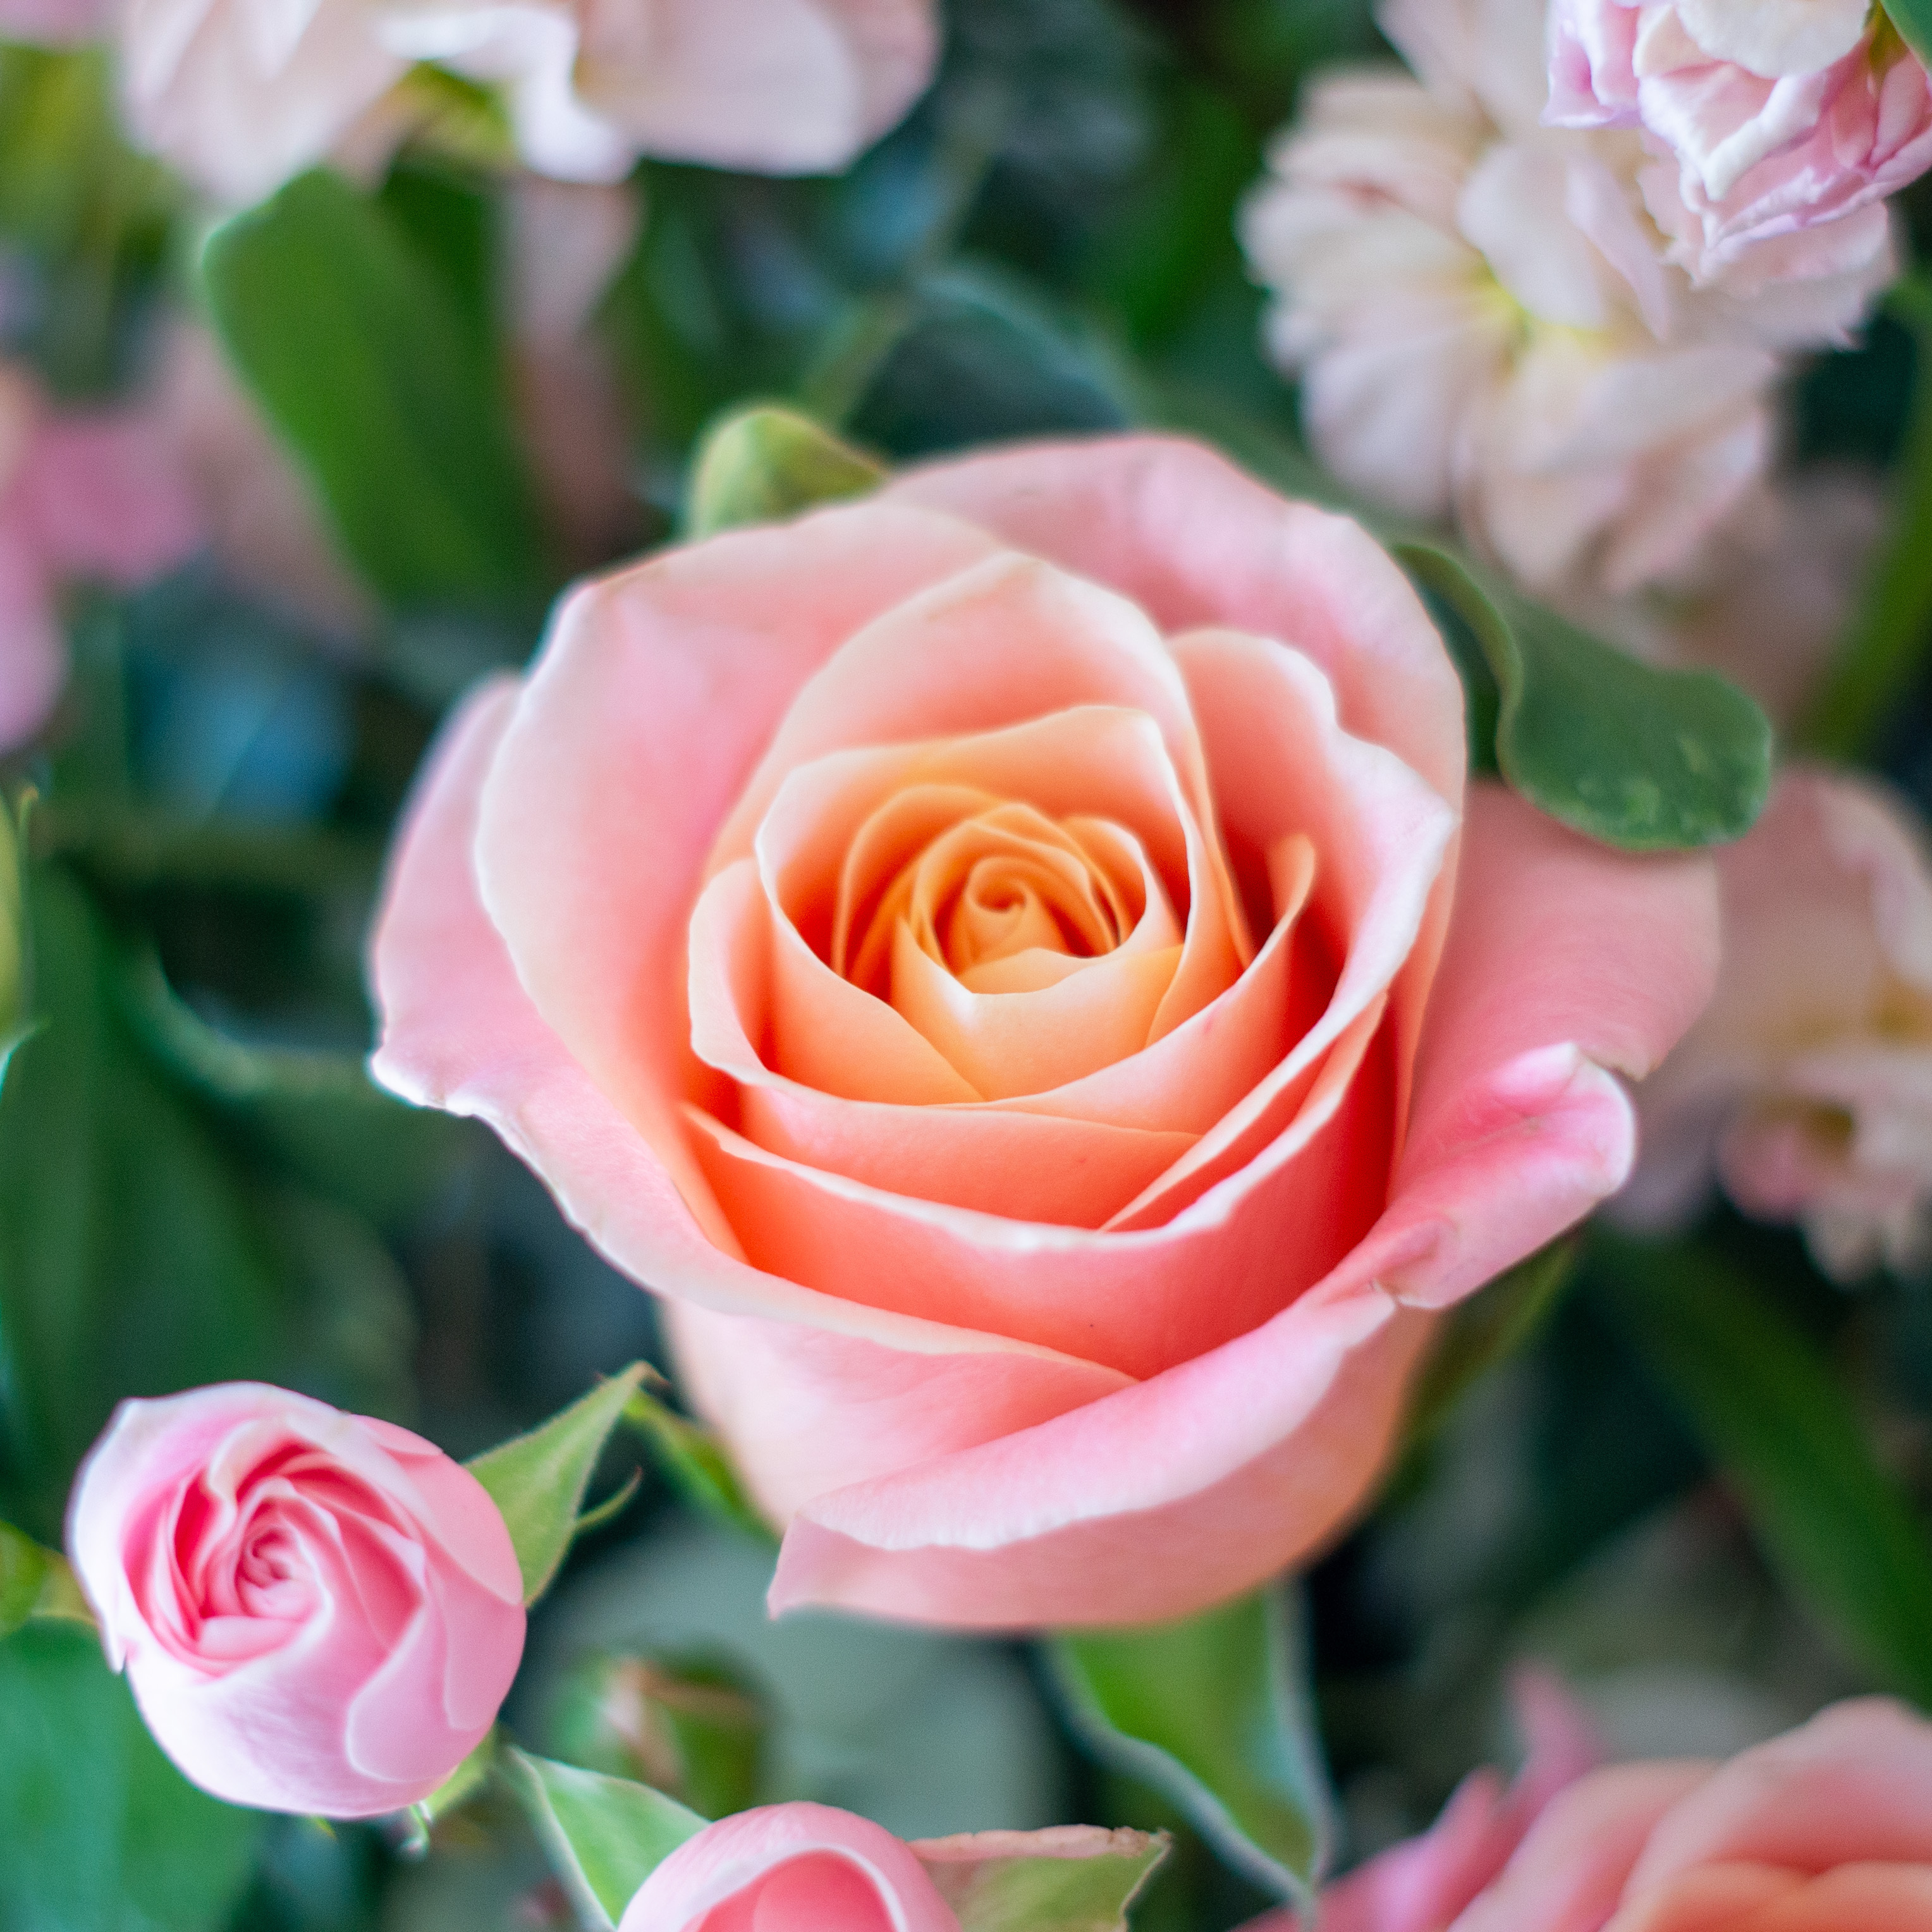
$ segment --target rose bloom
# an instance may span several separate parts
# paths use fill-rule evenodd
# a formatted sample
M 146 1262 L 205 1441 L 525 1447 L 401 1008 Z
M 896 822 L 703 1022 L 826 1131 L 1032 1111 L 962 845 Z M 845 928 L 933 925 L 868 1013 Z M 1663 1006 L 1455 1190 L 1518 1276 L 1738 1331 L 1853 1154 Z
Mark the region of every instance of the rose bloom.
M 187 1777 L 220 1798 L 256 1808 L 347 1819 L 406 1807 L 434 1791 L 488 1732 L 517 1670 L 526 1627 L 518 1562 L 498 1508 L 470 1473 L 410 1432 L 269 1386 L 236 1383 L 122 1405 L 82 1468 L 70 1505 L 67 1544 L 76 1574 L 98 1618 L 110 1664 L 125 1671 L 148 1728 Z
M 1746 838 L 1718 855 L 1725 948 L 1718 990 L 1702 1020 L 1639 1094 L 1646 1127 L 1646 1161 L 1621 1211 L 1640 1223 L 1681 1221 L 1699 1205 L 1714 1173 L 1727 1194 L 1747 1214 L 1802 1225 L 1815 1256 L 1829 1274 L 1848 1280 L 1885 1262 L 1906 1265 L 1924 1258 L 1932 1228 L 1932 882 L 1924 825 L 1904 800 L 1874 780 L 1798 766 L 1782 776 L 1766 812 Z
M 1324 1897 L 1322 1932 L 1922 1932 L 1932 1924 L 1932 1725 L 1897 1703 L 1874 1698 L 1834 1706 L 1798 1730 L 1717 1766 L 1702 1761 L 1634 1763 L 1596 1769 L 1550 1796 L 1498 1873 L 1479 1847 L 1481 1821 L 1457 1798 L 1430 1834 L 1378 1858 Z M 1248 1932 L 1293 1932 L 1292 1915 L 1256 1921 Z
M 1638 1075 L 1661 1055 L 1706 996 L 1716 945 L 1708 864 L 1622 857 L 1563 831 L 1495 785 L 1466 786 L 1462 691 L 1444 648 L 1400 571 L 1354 524 L 1276 497 L 1204 448 L 1159 438 L 1025 446 L 914 471 L 867 502 L 674 550 L 572 596 L 532 672 L 482 689 L 447 729 L 402 832 L 373 946 L 382 1080 L 403 1096 L 489 1120 L 616 1264 L 663 1294 L 685 1382 L 787 1534 L 773 1597 L 987 1627 L 1144 1620 L 1184 1612 L 1258 1581 L 1332 1532 L 1365 1494 L 1399 1431 L 1406 1378 L 1440 1310 L 1546 1241 L 1621 1184 L 1632 1152 L 1630 1104 L 1609 1068 Z
M 626 176 L 641 153 L 778 174 L 836 170 L 902 117 L 932 77 L 938 35 L 932 0 L 322 0 L 291 10 L 264 0 L 130 0 L 116 27 L 128 109 L 134 134 L 219 200 L 249 202 L 338 150 L 384 152 L 421 110 L 399 87 L 414 62 L 432 59 L 461 76 L 502 90 L 521 156 L 536 171 L 572 180 L 614 181 Z
M 94 578 L 130 588 L 184 560 L 199 541 L 198 521 L 185 477 L 156 424 L 128 412 L 56 412 L 29 373 L 0 358 L 0 754 L 32 739 L 48 719 L 66 679 L 67 656 L 57 595 L 64 582 Z
M 1881 245 L 1886 219 L 1879 203 L 1932 166 L 1932 79 L 1880 9 L 1862 0 L 1551 0 L 1548 119 L 1567 128 L 1642 127 L 1666 160 L 1645 176 L 1645 195 L 1658 221 L 1675 240 L 1674 256 L 1702 278 L 1784 237 L 1778 272 Z
M 970 1893 L 977 1873 L 1015 1859 L 1076 1859 L 1133 1853 L 1145 1848 L 1138 1834 L 1076 1826 L 1029 1832 L 992 1832 L 906 1844 L 866 1818 L 813 1803 L 793 1802 L 735 1814 L 710 1826 L 670 1855 L 632 1898 L 618 1932 L 959 1932 L 960 1919 L 950 1901 Z
M 1778 281 L 1761 261 L 1704 291 L 1663 259 L 1667 245 L 1636 192 L 1645 152 L 1636 134 L 1556 133 L 1544 128 L 1538 0 L 1391 0 L 1378 16 L 1418 78 L 1385 69 L 1342 70 L 1317 80 L 1270 154 L 1270 176 L 1249 199 L 1241 228 L 1252 272 L 1276 297 L 1265 326 L 1270 356 L 1300 378 L 1306 430 L 1326 466 L 1363 496 L 1407 516 L 1457 520 L 1472 542 L 1537 592 L 1570 604 L 1628 594 L 1678 575 L 1762 476 L 1772 452 L 1770 395 L 1788 346 L 1843 339 L 1893 266 L 1887 244 Z

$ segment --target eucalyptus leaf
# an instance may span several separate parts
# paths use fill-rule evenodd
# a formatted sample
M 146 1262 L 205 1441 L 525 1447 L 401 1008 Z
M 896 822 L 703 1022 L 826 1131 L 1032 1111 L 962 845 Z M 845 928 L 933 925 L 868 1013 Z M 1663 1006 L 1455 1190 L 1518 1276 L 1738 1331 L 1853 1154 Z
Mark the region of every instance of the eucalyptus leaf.
M 648 1786 L 583 1770 L 514 1750 L 505 1754 L 504 1767 L 556 1873 L 587 1924 L 600 1929 L 616 1926 L 634 1893 L 667 1856 L 705 1827 L 706 1820 Z
M 1744 1508 L 1766 1556 L 1790 1590 L 1862 1665 L 1922 1705 L 1932 1706 L 1932 1540 L 1900 1486 L 1879 1466 L 1851 1401 L 1807 1337 L 1731 1263 L 1706 1248 L 1644 1244 L 1598 1230 L 1592 1237 L 1592 1264 L 1606 1307 L 1691 1425 Z
M 633 1364 L 536 1430 L 474 1458 L 467 1466 L 498 1504 L 509 1531 L 523 1574 L 526 1603 L 534 1602 L 549 1587 L 578 1528 L 584 1493 L 608 1438 L 634 1395 L 646 1372 L 643 1364 Z
M 1129 1911 L 1168 1852 L 1166 1834 L 1074 1826 L 1034 1833 L 992 1832 L 916 1843 L 911 1848 L 957 1917 L 962 1932 L 1126 1932 Z
M 750 1498 L 722 1445 L 709 1430 L 674 1412 L 647 1388 L 639 1387 L 625 1409 L 626 1419 L 646 1437 L 661 1468 L 683 1500 L 695 1509 L 766 1543 L 774 1540 L 772 1530 Z
M 1100 1762 L 1152 1786 L 1177 1803 L 1229 1864 L 1276 1896 L 1304 1901 L 1312 1897 L 1329 1857 L 1333 1806 L 1316 1738 L 1287 1598 L 1264 1590 L 1169 1625 L 1061 1634 L 1051 1640 L 1047 1652 L 1076 1733 Z
M 308 466 L 355 561 L 386 597 L 404 606 L 531 601 L 543 589 L 544 572 L 530 495 L 496 371 L 442 268 L 418 254 L 403 223 L 332 172 L 317 170 L 298 177 L 261 205 L 230 218 L 208 237 L 201 262 L 211 311 L 229 352 L 274 424 Z
M 265 1818 L 206 1796 L 176 1772 L 150 1736 L 124 1682 L 108 1670 L 93 1632 L 35 1623 L 0 1641 L 0 1925 L 39 1932 L 223 1932 L 246 1885 Z
M 699 446 L 689 488 L 686 522 L 687 535 L 698 538 L 737 526 L 780 520 L 816 505 L 862 496 L 877 488 L 887 476 L 884 469 L 796 411 L 772 405 L 756 405 L 728 415 L 707 431 Z
M 1562 824 L 1621 849 L 1654 852 L 1720 844 L 1742 836 L 1761 810 L 1770 785 L 1772 738 L 1768 720 L 1750 699 L 1714 674 L 1648 667 L 1496 584 L 1438 544 L 1403 539 L 1393 550 L 1410 573 L 1454 608 L 1478 641 L 1501 693 L 1495 748 L 1502 775 L 1527 800 Z

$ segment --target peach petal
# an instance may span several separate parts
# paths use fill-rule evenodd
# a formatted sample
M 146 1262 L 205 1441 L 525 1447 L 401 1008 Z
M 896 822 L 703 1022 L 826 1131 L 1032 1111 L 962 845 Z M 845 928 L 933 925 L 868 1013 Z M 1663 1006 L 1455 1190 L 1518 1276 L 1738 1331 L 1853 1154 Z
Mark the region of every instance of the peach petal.
M 952 574 L 986 554 L 986 538 L 948 520 L 866 504 L 819 513 L 791 525 L 736 532 L 663 556 L 576 592 L 562 606 L 538 661 L 514 696 L 513 715 L 484 782 L 474 862 L 483 901 L 531 1001 L 568 1052 L 620 1111 L 650 1136 L 659 1158 L 703 1209 L 704 1191 L 684 1150 L 674 1106 L 692 1070 L 684 1010 L 686 927 L 702 879 L 703 857 L 799 687 L 856 630 L 923 586 Z
M 1418 1120 L 1388 1210 L 1320 1286 L 1222 1346 L 1089 1408 L 956 1457 L 932 1461 L 812 1502 L 789 1532 L 772 1592 L 775 1609 L 813 1601 L 980 1626 L 1156 1618 L 1252 1582 L 1304 1554 L 1342 1522 L 1388 1452 L 1400 1417 L 1400 1384 L 1430 1325 L 1392 1311 L 1436 1307 L 1468 1292 L 1578 1220 L 1628 1173 L 1633 1137 L 1629 1101 L 1590 1052 L 1637 1063 L 1666 1047 L 1714 965 L 1713 888 L 1702 862 L 1626 862 L 1559 830 L 1493 785 L 1472 791 L 1458 925 L 1444 958 L 1414 1094 Z M 1595 974 L 1558 970 L 1610 946 L 1673 961 L 1691 978 L 1689 993 L 1646 969 L 1628 996 L 1607 998 Z M 1237 1279 L 1252 1193 L 1231 1198 L 1214 1190 L 1174 1226 L 1218 1207 L 1225 1232 L 1194 1278 Z M 1574 892 L 1569 920 L 1522 886 L 1541 867 L 1540 890 Z M 1321 1486 L 1278 1508 L 1283 1492 L 1318 1467 Z M 1333 1404 L 1307 1377 L 1333 1377 Z
M 895 1470 L 902 1459 L 940 1459 L 1039 1424 L 1130 1386 L 1129 1378 L 1100 1366 L 1059 1358 L 1065 1372 L 1055 1376 L 1032 1360 L 992 1354 L 915 1358 L 891 1343 L 792 1323 L 718 1313 L 688 1300 L 665 1300 L 660 1309 L 686 1397 L 726 1435 L 750 1492 L 772 1520 L 783 1526 L 814 1498 Z
M 1197 632 L 1175 640 L 1172 647 L 1190 688 L 1219 794 L 1228 802 L 1228 832 L 1268 852 L 1293 833 L 1310 837 L 1320 860 L 1313 910 L 1324 917 L 1345 964 L 1328 1008 L 1274 1070 L 1163 1180 L 1118 1219 L 1122 1227 L 1148 1226 L 1166 1220 L 1214 1184 L 1238 1174 L 1280 1132 L 1298 1105 L 1306 1070 L 1404 974 L 1456 830 L 1452 809 L 1389 752 L 1350 736 L 1340 728 L 1331 685 L 1309 658 L 1281 645 L 1227 632 Z
M 1734 1757 L 1655 1832 L 1631 1878 L 1634 1892 L 1697 1865 L 1718 1861 L 1772 1863 L 1810 1873 L 1858 1861 L 1932 1864 L 1932 1728 L 1892 1700 L 1872 1698 L 1835 1705 L 1802 1727 Z
M 1366 741 L 1388 747 L 1454 808 L 1461 806 L 1466 766 L 1462 686 L 1440 637 L 1414 590 L 1384 551 L 1352 520 L 1282 499 L 1218 454 L 1183 439 L 1150 436 L 1030 444 L 913 470 L 886 488 L 880 500 L 916 504 L 961 516 L 1019 548 L 1121 591 L 1170 637 L 1198 628 L 1226 628 L 1291 644 L 1319 664 L 1334 686 L 1343 728 Z M 1454 868 L 1445 866 L 1398 998 L 1404 1066 L 1422 1019 L 1418 990 L 1429 986 L 1449 916 Z
M 1195 1136 L 1044 1114 L 938 1104 L 956 1096 L 936 1084 L 931 1105 L 854 1100 L 770 1073 L 752 1047 L 744 1018 L 767 1012 L 766 956 L 771 914 L 750 860 L 740 860 L 710 882 L 692 923 L 693 1045 L 700 1058 L 734 1081 L 739 1128 L 751 1142 L 790 1161 L 843 1174 L 872 1187 L 1024 1220 L 1096 1227 L 1187 1150 Z M 957 1077 L 885 1003 L 863 996 L 856 1016 L 875 1020 L 883 1038 L 866 1060 L 876 1083 L 896 1094 L 920 1092 L 925 1082 L 957 1082 Z M 893 1067 L 888 1056 L 908 1042 L 926 1058 Z M 850 1063 L 833 1045 L 825 1056 L 836 1070 Z
M 1497 1881 L 1455 1921 L 1454 1932 L 1520 1932 L 1528 1924 L 1543 1932 L 1599 1932 L 1611 1918 L 1648 1837 L 1674 1805 L 1712 1775 L 1708 1763 L 1688 1762 L 1617 1766 L 1594 1772 L 1552 1798 Z
M 1351 1083 L 1374 1035 L 1372 1014 L 1334 1055 L 1303 1113 L 1244 1192 L 1230 1234 L 1226 1220 L 1200 1214 L 1193 1224 L 1126 1235 L 1032 1223 L 878 1190 L 848 1178 L 796 1164 L 754 1144 L 699 1108 L 689 1111 L 698 1157 L 750 1259 L 778 1275 L 877 1306 L 921 1312 L 962 1328 L 1002 1334 L 1143 1376 L 1213 1347 L 1266 1318 L 1336 1259 L 1380 1203 L 1364 1186 L 1361 1120 L 1346 1111 L 1352 1097 L 1373 1108 L 1372 1075 L 1362 1096 L 1351 1096 Z M 1294 1202 L 1321 1201 L 1322 1214 L 1294 1213 Z M 1367 1185 L 1379 1189 L 1379 1162 Z
M 1697 1868 L 1637 1897 L 1627 1898 L 1605 1928 L 1605 1932 L 1769 1932 L 1774 1924 L 1783 1928 L 1787 1922 L 1775 1907 L 1808 1889 L 1804 1877 L 1792 1870 L 1760 1864 L 1720 1864 Z M 1877 1932 L 1862 1918 L 1856 1922 L 1861 1932 Z M 1837 1922 L 1828 1932 L 1840 1932 L 1846 1921 Z
M 1078 707 L 1106 705 L 1143 712 L 1154 722 L 1178 773 L 1217 889 L 1212 895 L 1196 889 L 1189 922 L 1203 922 L 1202 935 L 1244 964 L 1250 950 L 1232 886 L 1221 868 L 1214 809 L 1184 688 L 1160 637 L 1140 610 L 1112 591 L 1029 558 L 1003 553 L 907 599 L 852 636 L 800 691 L 719 836 L 710 860 L 714 871 L 748 850 L 788 774 L 827 752 L 989 732 Z M 1210 954 L 1198 969 L 1220 988 L 1234 974 Z
M 1117 1372 L 1015 1341 L 884 1312 L 822 1294 L 757 1271 L 708 1235 L 655 1150 L 575 1062 L 533 1007 L 481 904 L 471 864 L 484 780 L 515 715 L 516 681 L 503 676 L 481 686 L 446 724 L 405 814 L 371 944 L 370 974 L 384 1024 L 370 1071 L 380 1083 L 410 1102 L 483 1120 L 544 1181 L 567 1217 L 616 1268 L 658 1290 L 726 1313 L 768 1316 L 806 1332 L 874 1340 L 908 1358 L 957 1354 L 976 1364 L 959 1372 L 978 1391 L 949 1418 L 960 1441 L 975 1441 L 978 1418 L 1008 1412 L 1053 1413 L 1112 1391 L 1122 1383 Z

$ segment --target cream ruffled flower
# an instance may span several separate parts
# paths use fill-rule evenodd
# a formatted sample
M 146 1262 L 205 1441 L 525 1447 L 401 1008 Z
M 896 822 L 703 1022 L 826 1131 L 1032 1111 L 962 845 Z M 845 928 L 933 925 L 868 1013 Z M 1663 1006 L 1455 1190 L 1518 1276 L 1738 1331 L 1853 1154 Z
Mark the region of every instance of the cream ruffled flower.
M 1300 375 L 1308 433 L 1328 466 L 1363 494 L 1407 515 L 1457 518 L 1472 540 L 1537 592 L 1570 602 L 1626 594 L 1682 573 L 1708 536 L 1760 478 L 1771 454 L 1770 392 L 1786 346 L 1842 338 L 1892 268 L 1888 253 L 1832 261 L 1829 273 L 1765 287 L 1761 271 L 1701 290 L 1664 259 L 1666 245 L 1637 191 L 1646 153 L 1637 135 L 1545 129 L 1538 0 L 1391 0 L 1381 21 L 1415 72 L 1349 70 L 1319 82 L 1271 154 L 1271 176 L 1249 202 L 1243 232 L 1254 272 L 1276 292 L 1268 340 L 1277 362 Z

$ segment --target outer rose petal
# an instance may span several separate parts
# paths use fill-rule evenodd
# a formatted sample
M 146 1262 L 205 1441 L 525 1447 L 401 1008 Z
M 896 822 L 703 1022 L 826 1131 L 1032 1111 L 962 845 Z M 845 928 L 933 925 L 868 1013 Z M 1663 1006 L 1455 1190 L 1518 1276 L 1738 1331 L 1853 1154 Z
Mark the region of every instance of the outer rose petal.
M 1431 1308 L 1460 1298 L 1578 1219 L 1628 1172 L 1633 1138 L 1630 1103 L 1597 1060 L 1639 1071 L 1666 1048 L 1707 992 L 1716 957 L 1714 889 L 1702 861 L 1660 866 L 1617 858 L 1550 824 L 1496 787 L 1472 790 L 1458 912 L 1418 1066 L 1412 1136 L 1387 1213 L 1327 1280 L 1262 1326 L 1150 1380 L 1034 1429 L 807 1502 L 788 1532 L 771 1595 L 775 1611 L 810 1602 L 976 1627 L 1156 1621 L 1251 1585 L 1316 1546 L 1345 1520 L 1381 1466 L 1400 1421 L 1403 1382 L 1430 1325 L 1390 1298 Z M 698 1390 L 730 1385 L 731 1352 L 749 1338 L 706 1322 Z M 1600 963 L 1637 948 L 1644 968 L 1619 980 Z M 772 1330 L 765 1346 L 789 1354 L 788 1330 Z
M 506 678 L 481 688 L 452 719 L 422 778 L 400 839 L 372 948 L 371 976 L 386 1020 L 371 1071 L 385 1084 L 411 1101 L 484 1119 L 550 1186 L 566 1214 L 617 1268 L 658 1289 L 729 1315 L 772 1316 L 806 1348 L 892 1360 L 901 1387 L 877 1389 L 874 1413 L 849 1420 L 850 1438 L 862 1438 L 866 1428 L 915 1432 L 934 1455 L 1036 1421 L 1122 1386 L 1118 1372 L 1016 1342 L 873 1310 L 751 1268 L 704 1232 L 652 1146 L 587 1076 L 533 1008 L 480 903 L 472 868 L 480 793 L 517 701 L 515 681 Z M 813 1456 L 850 1455 L 850 1438 L 798 1444 L 796 1462 L 809 1469 Z M 908 1361 L 938 1376 L 943 1401 L 909 1384 Z
M 707 1827 L 666 1858 L 633 1898 L 621 1921 L 620 1932 L 958 1932 L 958 1923 L 910 1847 L 870 1820 L 817 1804 L 795 1802 L 736 1814 Z

